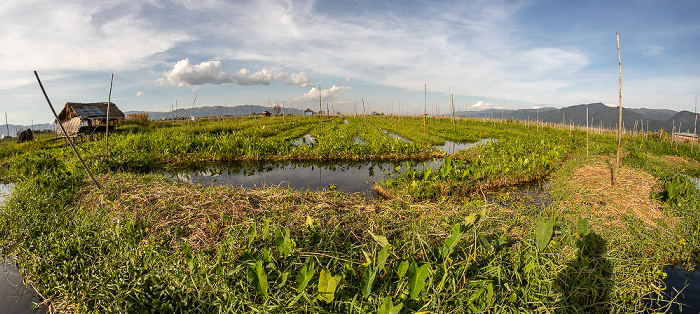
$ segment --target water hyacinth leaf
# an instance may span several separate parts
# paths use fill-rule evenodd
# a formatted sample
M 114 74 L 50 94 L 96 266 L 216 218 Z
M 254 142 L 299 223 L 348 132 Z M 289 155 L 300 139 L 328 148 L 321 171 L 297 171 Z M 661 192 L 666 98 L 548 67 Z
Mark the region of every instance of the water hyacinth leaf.
M 541 251 L 545 249 L 549 243 L 551 239 L 553 234 L 554 220 L 546 220 L 542 217 L 538 219 L 537 224 L 535 231 L 536 241 L 537 248 Z
M 265 273 L 262 264 L 264 263 L 261 261 L 257 261 L 255 265 L 249 268 L 247 274 L 248 283 L 261 295 L 264 297 L 268 297 L 268 289 L 267 274 Z
M 389 243 L 386 237 L 385 236 L 377 235 L 376 235 L 370 231 L 368 231 L 376 242 L 382 247 L 384 247 L 389 244 Z
M 284 258 L 290 255 L 292 251 L 292 242 L 290 236 L 290 231 L 287 227 L 283 229 L 279 229 L 275 231 L 275 243 L 280 253 Z
M 379 314 L 399 314 L 403 306 L 403 303 L 400 303 L 395 306 L 394 307 L 393 302 L 390 296 L 387 296 L 384 300 L 382 304 L 379 308 L 377 312 Z
M 305 226 L 311 231 L 315 231 L 314 224 L 314 219 L 307 215 L 306 218 L 305 222 Z
M 426 279 L 428 278 L 430 269 L 430 264 L 428 263 L 424 264 L 419 268 L 414 260 L 409 267 L 410 276 L 409 277 L 408 286 L 410 293 L 410 299 L 416 299 L 425 286 Z
M 577 234 L 578 236 L 582 236 L 587 232 L 588 228 L 588 220 L 584 218 L 579 218 L 577 228 Z
M 269 232 L 270 218 L 266 219 L 263 226 L 262 235 L 263 240 L 266 240 L 269 234 Z
M 185 241 L 182 246 L 182 251 L 184 255 L 190 273 L 193 273 L 194 269 L 194 258 L 192 253 L 189 249 L 188 243 L 189 242 Z
M 373 270 L 371 266 L 366 268 L 362 278 L 362 291 L 361 289 L 362 294 L 365 298 L 369 296 L 371 292 L 373 283 L 377 272 Z
M 489 284 L 487 287 L 487 292 L 486 296 L 487 302 L 488 305 L 492 305 L 494 301 L 493 297 L 494 293 L 493 288 L 493 283 L 489 283 Z
M 479 214 L 475 213 L 473 213 L 471 214 L 465 218 L 464 222 L 466 226 L 472 225 L 477 223 L 476 222 L 480 219 Z
M 409 262 L 408 261 L 404 261 L 400 263 L 396 269 L 396 272 L 399 277 L 399 278 L 403 278 L 405 275 L 407 271 L 409 266 Z
M 247 248 L 250 248 L 251 245 L 254 240 L 254 239 L 257 234 L 257 227 L 255 222 L 254 221 L 250 227 L 249 227 L 247 231 L 248 239 Z
M 297 291 L 300 292 L 304 290 L 305 289 L 312 278 L 315 272 L 314 266 L 314 262 L 309 265 L 305 265 L 300 272 L 296 277 L 297 283 Z
M 450 237 L 446 238 L 444 242 L 445 244 L 443 247 L 442 253 L 442 257 L 445 259 L 453 252 L 454 248 L 461 238 L 463 234 L 461 231 L 461 226 L 458 224 L 452 228 L 452 231 Z
M 282 287 L 286 284 L 288 277 L 289 273 L 290 272 L 286 271 L 282 273 L 280 277 L 279 282 L 277 285 L 278 288 Z
M 334 300 L 336 288 L 342 278 L 341 275 L 333 276 L 329 270 L 324 268 L 320 273 L 318 287 L 318 294 L 317 299 L 330 303 Z
M 383 247 L 379 252 L 377 256 L 377 262 L 376 267 L 375 267 L 377 272 L 382 271 L 386 263 L 387 259 L 389 255 L 389 250 L 391 247 L 390 243 L 389 245 Z

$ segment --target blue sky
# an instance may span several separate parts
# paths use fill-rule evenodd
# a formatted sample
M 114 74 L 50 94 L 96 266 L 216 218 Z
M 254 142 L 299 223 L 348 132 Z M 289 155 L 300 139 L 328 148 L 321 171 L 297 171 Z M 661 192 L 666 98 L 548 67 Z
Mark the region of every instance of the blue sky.
M 186 0 L 166 1 L 75 1 L 3 0 L 0 8 L 0 111 L 7 112 L 10 123 L 24 124 L 54 121 L 32 72 L 37 70 L 53 104 L 60 109 L 65 103 L 107 101 L 110 75 L 115 75 L 112 99 L 122 110 L 168 111 L 177 100 L 179 108 L 191 106 L 196 92 L 198 106 L 258 104 L 281 101 L 300 109 L 318 107 L 318 88 L 321 84 L 324 105 L 329 102 L 337 111 L 352 112 L 355 101 L 363 99 L 373 111 L 398 111 L 399 101 L 404 114 L 420 112 L 424 86 L 428 88 L 428 107 L 447 114 L 449 106 L 448 90 L 453 93 L 457 110 L 495 108 L 516 109 L 549 106 L 559 107 L 594 102 L 618 104 L 618 69 L 616 32 L 620 33 L 623 79 L 623 107 L 693 110 L 696 95 L 700 90 L 700 1 L 255 1 Z

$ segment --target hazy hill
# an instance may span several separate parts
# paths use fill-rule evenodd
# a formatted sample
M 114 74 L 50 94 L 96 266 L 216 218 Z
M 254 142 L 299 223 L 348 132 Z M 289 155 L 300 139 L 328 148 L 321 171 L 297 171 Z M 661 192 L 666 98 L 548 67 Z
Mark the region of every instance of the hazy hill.
M 44 124 L 36 124 L 32 126 L 17 125 L 11 124 L 4 124 L 0 125 L 0 136 L 6 136 L 8 133 L 8 127 L 9 129 L 9 135 L 12 137 L 17 137 L 18 134 L 25 130 L 30 128 L 35 131 L 48 130 L 54 130 L 54 124 L 42 123 Z
M 224 106 L 209 106 L 189 108 L 179 108 L 174 111 L 163 112 L 151 111 L 128 111 L 124 113 L 127 115 L 137 113 L 148 113 L 151 120 L 157 120 L 170 119 L 182 117 L 186 118 L 192 116 L 196 118 L 224 116 L 240 116 L 249 115 L 252 113 L 258 114 L 264 111 L 269 111 L 275 115 L 275 109 L 267 106 L 251 105 L 233 106 L 232 107 Z M 287 114 L 303 114 L 303 112 L 306 108 L 302 110 L 285 107 L 283 111 Z

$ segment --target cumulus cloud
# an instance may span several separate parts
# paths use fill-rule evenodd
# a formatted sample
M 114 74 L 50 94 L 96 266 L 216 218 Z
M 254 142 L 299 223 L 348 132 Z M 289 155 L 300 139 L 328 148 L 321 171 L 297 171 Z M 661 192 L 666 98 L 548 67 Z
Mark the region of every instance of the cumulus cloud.
M 164 73 L 165 78 L 161 78 L 155 81 L 163 86 L 171 85 L 180 87 L 184 86 L 212 84 L 223 84 L 232 83 L 238 85 L 269 85 L 273 82 L 278 81 L 283 81 L 288 85 L 296 85 L 300 87 L 308 87 L 310 80 L 309 75 L 305 72 L 288 74 L 283 72 L 276 72 L 272 69 L 266 68 L 252 74 L 248 69 L 244 68 L 232 74 L 223 72 L 221 61 L 206 61 L 199 64 L 191 64 L 187 58 L 177 62 L 173 69 Z
M 143 93 L 144 92 L 140 91 L 136 93 L 136 96 L 139 97 L 143 95 Z
M 484 102 L 482 101 L 478 101 L 478 102 L 471 106 L 470 107 L 471 109 L 478 110 L 492 109 L 493 105 L 494 104 Z
M 347 86 L 338 86 L 334 85 L 330 88 L 321 90 L 321 97 L 324 102 L 329 102 L 333 101 L 342 93 L 351 89 L 351 87 Z M 318 100 L 319 95 L 319 91 L 317 87 L 312 87 L 309 91 L 301 96 L 295 98 L 295 101 L 309 101 Z
M 350 77 L 346 77 L 345 79 L 345 83 L 348 84 L 352 83 L 351 82 L 351 81 Z

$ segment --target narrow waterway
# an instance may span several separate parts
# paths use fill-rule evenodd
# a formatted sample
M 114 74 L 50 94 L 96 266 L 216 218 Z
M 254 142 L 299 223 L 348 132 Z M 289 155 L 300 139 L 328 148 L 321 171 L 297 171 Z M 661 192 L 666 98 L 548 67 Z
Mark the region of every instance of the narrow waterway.
M 14 263 L 12 258 L 0 254 L 0 313 L 15 313 L 19 314 L 30 313 L 48 313 L 48 309 L 44 306 L 39 307 L 34 305 L 41 302 L 40 298 L 32 287 L 24 284 L 18 269 Z M 14 187 L 10 184 L 0 184 L 0 207 L 3 203 Z
M 396 167 L 402 164 L 398 162 L 386 162 L 367 161 L 363 162 L 328 163 L 316 162 L 249 162 L 213 163 L 197 169 L 180 169 L 168 170 L 163 172 L 167 177 L 183 181 L 206 185 L 224 185 L 251 188 L 257 188 L 265 186 L 276 186 L 300 190 L 335 190 L 348 193 L 359 193 L 369 197 L 374 197 L 373 190 L 374 183 L 379 182 L 387 175 L 396 171 Z M 438 167 L 442 164 L 442 160 L 417 163 L 417 168 Z

